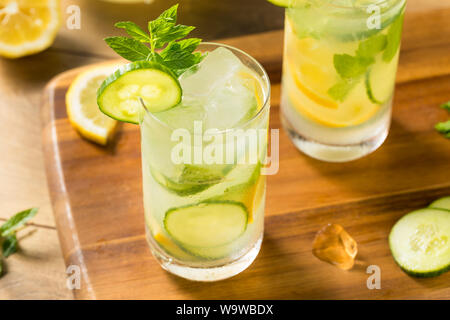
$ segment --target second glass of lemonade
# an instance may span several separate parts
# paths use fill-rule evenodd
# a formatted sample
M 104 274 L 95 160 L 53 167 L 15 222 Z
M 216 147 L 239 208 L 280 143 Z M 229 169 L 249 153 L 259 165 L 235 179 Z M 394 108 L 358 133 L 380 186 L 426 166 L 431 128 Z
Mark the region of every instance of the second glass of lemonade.
M 163 267 L 170 272 L 190 280 L 211 281 L 227 278 L 241 272 L 251 264 L 258 254 L 263 236 L 266 177 L 260 173 L 266 158 L 269 110 L 269 97 L 270 85 L 267 74 L 258 62 L 240 50 L 225 45 L 202 43 L 197 50 L 208 54 L 200 64 L 185 72 L 179 78 L 183 91 L 182 104 L 163 112 L 155 113 L 145 112 L 141 122 L 141 136 L 144 202 L 147 237 L 152 252 Z M 208 154 L 217 161 L 208 160 Z
M 285 29 L 285 42 L 283 68 L 281 109 L 283 124 L 296 147 L 311 157 L 330 162 L 342 162 L 359 158 L 377 149 L 384 142 L 389 130 L 402 27 L 406 0 L 294 0 L 286 10 Z

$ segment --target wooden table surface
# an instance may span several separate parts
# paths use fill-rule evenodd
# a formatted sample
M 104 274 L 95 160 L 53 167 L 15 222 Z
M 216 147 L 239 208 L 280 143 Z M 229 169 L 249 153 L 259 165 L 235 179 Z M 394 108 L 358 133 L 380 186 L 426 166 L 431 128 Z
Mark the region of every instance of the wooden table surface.
M 35 206 L 40 207 L 39 213 L 33 220 L 32 226 L 19 233 L 21 251 L 7 259 L 4 267 L 6 273 L 0 280 L 0 299 L 72 299 L 73 293 L 65 287 L 66 275 L 49 198 L 42 151 L 40 113 L 41 98 L 44 86 L 52 77 L 66 70 L 116 56 L 103 43 L 102 38 L 117 33 L 112 26 L 114 22 L 124 20 L 133 20 L 143 25 L 173 3 L 181 3 L 180 21 L 185 24 L 190 24 L 198 27 L 194 32 L 196 36 L 209 40 L 283 28 L 283 9 L 275 7 L 263 0 L 233 0 L 221 1 L 199 0 L 154 0 L 147 4 L 124 5 L 107 3 L 99 0 L 61 0 L 61 9 L 63 23 L 57 38 L 52 47 L 43 53 L 17 60 L 0 59 L 0 222 L 5 220 L 13 214 L 23 209 Z M 81 30 L 68 30 L 65 23 L 68 16 L 66 10 L 68 6 L 75 4 L 81 8 Z

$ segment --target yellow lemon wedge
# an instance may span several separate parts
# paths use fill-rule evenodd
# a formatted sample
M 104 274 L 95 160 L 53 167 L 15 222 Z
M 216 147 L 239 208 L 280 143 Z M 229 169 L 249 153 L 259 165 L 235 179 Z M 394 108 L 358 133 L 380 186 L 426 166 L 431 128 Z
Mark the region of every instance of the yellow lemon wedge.
M 53 42 L 59 28 L 60 22 L 60 7 L 59 0 L 0 0 L 0 55 L 9 58 L 17 58 L 37 53 L 47 49 Z
M 249 69 L 244 69 L 239 72 L 240 77 L 248 82 L 247 84 L 251 90 L 253 90 L 255 97 L 257 105 L 258 110 L 259 110 L 263 107 L 264 101 L 264 96 L 260 80 L 258 80 L 258 76 L 252 71 Z
M 87 139 L 102 145 L 106 145 L 109 140 L 112 136 L 118 124 L 116 120 L 112 119 L 101 112 L 97 104 L 97 90 L 105 79 L 119 67 L 118 63 L 113 64 L 109 63 L 91 67 L 77 76 L 70 86 L 66 95 L 66 107 L 69 120 L 73 127 L 77 129 L 81 135 Z

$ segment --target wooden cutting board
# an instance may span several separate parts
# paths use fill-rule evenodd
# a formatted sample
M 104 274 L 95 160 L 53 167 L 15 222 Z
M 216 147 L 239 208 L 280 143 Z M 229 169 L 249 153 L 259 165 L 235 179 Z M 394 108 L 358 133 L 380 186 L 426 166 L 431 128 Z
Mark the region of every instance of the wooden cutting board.
M 264 240 L 261 251 L 255 262 L 244 272 L 230 279 L 213 283 L 190 282 L 165 272 L 151 255 L 144 236 L 139 127 L 124 124 L 114 144 L 104 148 L 81 139 L 68 122 L 64 100 L 67 87 L 80 70 L 69 71 L 54 79 L 47 87 L 42 111 L 44 144 L 49 185 L 63 253 L 67 265 L 78 265 L 81 269 L 81 290 L 75 290 L 75 297 L 82 299 L 383 299 L 450 299 L 450 272 L 436 278 L 418 279 L 407 276 L 394 263 L 388 247 L 387 236 L 394 223 L 407 212 L 427 205 L 436 198 L 450 194 L 450 142 L 433 129 L 434 123 L 448 119 L 450 115 L 438 106 L 450 98 L 450 8 L 407 12 L 395 98 L 392 127 L 388 139 L 378 151 L 362 159 L 342 164 L 331 164 L 308 158 L 294 148 L 284 131 L 280 132 L 280 169 L 278 174 L 268 177 L 267 201 Z M 282 44 L 282 31 L 224 40 L 250 53 L 264 64 L 272 80 L 271 128 L 280 128 L 279 105 Z M 356 266 L 350 271 L 343 271 L 314 257 L 310 249 L 315 233 L 326 223 L 340 223 L 357 240 L 359 248 Z M 381 270 L 381 289 L 368 290 L 366 267 L 377 264 Z

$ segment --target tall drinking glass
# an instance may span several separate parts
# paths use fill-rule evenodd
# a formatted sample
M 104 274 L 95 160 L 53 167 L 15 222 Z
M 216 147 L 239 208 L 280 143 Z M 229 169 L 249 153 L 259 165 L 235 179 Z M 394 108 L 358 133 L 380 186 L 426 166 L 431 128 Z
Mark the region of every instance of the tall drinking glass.
M 144 112 L 141 123 L 143 190 L 147 238 L 151 251 L 163 268 L 174 274 L 191 280 L 212 281 L 230 277 L 246 269 L 256 257 L 260 249 L 263 235 L 266 177 L 260 173 L 266 157 L 268 128 L 270 84 L 266 72 L 256 60 L 240 50 L 220 44 L 202 43 L 197 50 L 208 54 L 199 67 L 187 71 L 179 78 L 183 91 L 182 104 L 170 110 L 155 114 Z
M 377 149 L 384 142 L 389 130 L 393 96 L 404 13 L 406 0 L 293 0 L 291 6 L 286 9 L 285 30 L 285 42 L 283 68 L 281 110 L 283 124 L 295 146 L 307 155 L 324 161 L 337 162 L 347 161 L 361 157 Z

